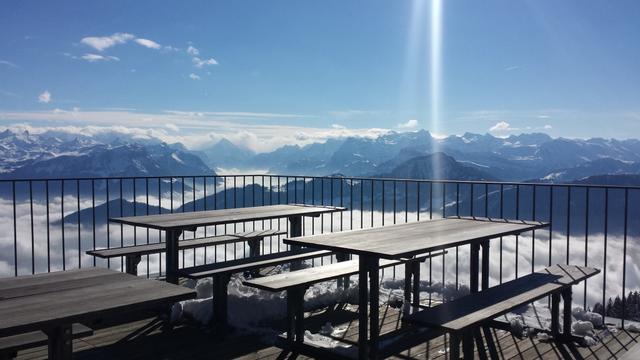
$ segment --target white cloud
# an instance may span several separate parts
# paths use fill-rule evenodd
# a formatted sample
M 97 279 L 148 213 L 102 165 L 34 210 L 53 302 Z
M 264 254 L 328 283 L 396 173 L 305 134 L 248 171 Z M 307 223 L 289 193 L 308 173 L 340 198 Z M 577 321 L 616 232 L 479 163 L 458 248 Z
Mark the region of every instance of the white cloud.
M 415 119 L 411 119 L 407 121 L 408 122 L 398 124 L 397 127 L 401 129 L 412 129 L 418 127 L 419 122 Z
M 117 61 L 121 60 L 117 57 L 113 56 L 107 56 L 96 54 L 88 53 L 80 57 L 82 59 L 89 62 L 110 61 Z
M 66 129 L 87 135 L 109 131 L 127 132 L 142 137 L 154 137 L 169 143 L 180 142 L 191 149 L 200 149 L 211 144 L 213 139 L 227 138 L 236 144 L 240 144 L 258 152 L 270 151 L 287 144 L 306 145 L 312 143 L 323 142 L 330 138 L 355 136 L 356 137 L 372 138 L 388 133 L 390 129 L 366 128 L 345 129 L 328 127 L 305 127 L 296 125 L 256 124 L 256 121 L 271 119 L 286 120 L 297 120 L 310 117 L 309 115 L 273 113 L 227 112 L 205 112 L 167 111 L 160 113 L 144 113 L 126 109 L 85 110 L 75 111 L 59 109 L 54 111 L 0 112 L 0 123 L 8 123 L 15 128 L 19 123 L 40 122 L 54 124 L 65 124 L 65 126 L 38 126 L 20 125 L 35 133 L 51 129 Z M 180 132 L 172 132 L 165 126 L 160 127 L 156 124 L 179 124 Z
M 5 60 L 0 60 L 0 65 L 4 65 L 13 68 L 18 68 L 18 67 L 15 63 Z
M 515 65 L 517 66 L 510 66 L 506 68 L 505 67 L 505 71 L 513 71 L 521 68 L 522 67 Z
M 337 124 L 333 124 L 330 126 L 334 129 L 345 129 L 347 128 L 343 125 Z
M 151 40 L 142 38 L 138 38 L 134 40 L 134 41 L 140 45 L 141 45 L 148 48 L 155 49 L 160 49 L 161 47 L 161 45 Z
M 168 123 L 164 126 L 168 129 L 175 132 L 179 132 L 180 130 L 177 125 L 170 123 Z
M 553 129 L 552 128 L 552 126 L 548 124 L 545 124 L 543 128 L 547 130 Z
M 194 57 L 192 60 L 194 64 L 197 68 L 201 68 L 204 66 L 218 65 L 218 62 L 213 58 L 206 59 L 202 59 L 198 57 Z
M 490 132 L 496 135 L 504 135 L 509 132 L 517 130 L 516 128 L 512 128 L 509 123 L 504 121 L 500 121 L 490 128 L 489 131 Z
M 189 45 L 186 51 L 187 51 L 187 53 L 194 56 L 198 56 L 200 53 L 200 51 L 196 48 L 190 45 Z
M 86 37 L 81 39 L 81 43 L 91 47 L 98 51 L 103 51 L 108 48 L 112 47 L 119 44 L 123 44 L 135 38 L 135 36 L 131 34 L 127 33 L 115 33 L 110 36 L 100 37 Z
M 47 90 L 43 91 L 38 97 L 38 102 L 41 103 L 48 103 L 50 102 L 52 98 L 51 93 Z
M 193 73 L 192 73 L 188 75 L 190 76 L 189 77 L 193 80 L 199 80 L 201 79 L 200 76 L 197 75 Z

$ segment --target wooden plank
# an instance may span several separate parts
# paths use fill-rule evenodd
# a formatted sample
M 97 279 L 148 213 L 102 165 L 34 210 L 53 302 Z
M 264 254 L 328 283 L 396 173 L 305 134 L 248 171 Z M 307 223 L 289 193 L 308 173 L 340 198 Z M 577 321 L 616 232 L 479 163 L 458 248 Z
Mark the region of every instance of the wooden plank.
M 204 247 L 240 242 L 263 237 L 286 234 L 286 231 L 274 229 L 260 230 L 229 235 L 223 235 L 184 240 L 179 241 L 178 246 L 180 250 Z M 111 258 L 124 256 L 139 255 L 139 256 L 160 253 L 166 251 L 166 242 L 154 243 L 106 249 L 100 249 L 87 251 L 86 254 L 102 258 Z
M 301 270 L 287 272 L 275 275 L 243 281 L 243 284 L 265 290 L 274 292 L 281 291 L 298 286 L 303 285 L 316 283 L 322 281 L 335 279 L 344 276 L 357 274 L 358 270 L 358 260 L 351 260 L 349 261 L 339 262 L 332 264 L 314 267 Z M 402 264 L 400 260 L 381 260 L 380 265 L 381 268 Z
M 110 221 L 131 225 L 163 230 L 174 229 L 182 229 L 214 225 L 226 224 L 246 221 L 275 219 L 292 216 L 318 216 L 323 213 L 339 212 L 345 210 L 345 207 L 323 206 L 313 206 L 298 204 L 283 204 L 279 205 L 274 205 L 240 208 L 215 210 L 165 214 L 138 216 L 129 217 L 111 218 Z
M 74 269 L 29 275 L 22 275 L 14 277 L 10 277 L 0 278 L 0 290 L 14 288 L 12 287 L 26 286 L 50 283 L 53 282 L 61 282 L 75 279 L 100 276 L 113 273 L 114 272 L 104 268 L 92 267 L 93 268 Z
M 285 235 L 288 233 L 284 230 L 272 229 L 263 229 L 259 230 L 256 230 L 238 233 L 234 235 L 239 237 L 244 238 L 252 239 L 279 235 Z
M 290 262 L 296 260 L 302 260 L 331 255 L 330 251 L 319 250 L 321 251 L 294 251 L 275 253 L 256 257 L 246 258 L 217 263 L 198 266 L 179 270 L 179 274 L 184 277 L 195 279 L 207 277 L 223 273 L 234 273 L 253 270 L 261 268 Z
M 48 339 L 47 335 L 41 331 L 32 332 L 16 335 L 0 338 L 0 352 L 10 352 L 35 347 L 47 345 Z M 72 326 L 72 336 L 75 338 L 79 338 L 89 336 L 93 334 L 93 329 L 79 323 L 74 323 Z
M 629 349 L 623 356 L 618 359 L 622 360 L 636 360 L 640 359 L 640 343 L 637 343 Z
M 260 278 L 251 279 L 243 282 L 243 284 L 265 290 L 275 292 L 302 285 L 308 285 L 322 281 L 335 279 L 343 276 L 354 275 L 358 273 L 358 260 L 350 260 L 327 265 L 313 267 L 301 270 L 287 272 Z M 402 264 L 407 260 L 392 260 L 384 259 L 380 261 L 380 268 L 384 268 Z M 434 257 L 442 255 L 442 253 L 436 253 L 428 255 Z M 421 261 L 429 256 L 423 256 L 417 261 Z
M 105 284 L 117 282 L 122 282 L 128 280 L 125 274 L 114 271 L 110 271 L 102 276 L 95 276 L 63 281 L 57 281 L 49 283 L 23 285 L 0 290 L 0 301 L 16 298 L 27 297 L 32 297 L 41 295 L 46 296 L 51 293 L 66 291 L 90 287 L 99 284 Z
M 41 329 L 63 323 L 85 322 L 89 320 L 115 313 L 119 315 L 123 312 L 140 310 L 160 306 L 167 306 L 175 302 L 195 297 L 196 293 L 191 289 L 162 282 L 140 278 L 126 274 L 120 274 L 121 278 L 117 281 L 102 282 L 98 281 L 91 285 L 29 296 L 11 298 L 0 301 L 0 330 L 0 336 L 11 335 L 18 333 Z M 105 277 L 99 277 L 95 279 L 105 279 Z
M 598 273 L 598 269 L 567 265 L 556 265 L 542 271 L 530 274 L 488 289 L 479 293 L 470 295 L 427 309 L 422 310 L 405 318 L 407 322 L 439 328 L 450 331 L 458 331 L 470 326 L 478 324 L 506 313 L 520 306 L 537 300 L 561 289 L 569 284 L 574 284 Z M 578 269 L 570 269 L 574 266 Z M 579 278 L 577 274 L 583 274 Z
M 456 218 L 429 220 L 373 228 L 353 230 L 294 238 L 283 239 L 285 244 L 324 249 L 339 252 L 345 252 L 368 256 L 379 256 L 385 258 L 409 257 L 421 253 L 440 250 L 456 246 L 483 241 L 502 236 L 513 235 L 545 227 L 547 223 L 517 220 Z

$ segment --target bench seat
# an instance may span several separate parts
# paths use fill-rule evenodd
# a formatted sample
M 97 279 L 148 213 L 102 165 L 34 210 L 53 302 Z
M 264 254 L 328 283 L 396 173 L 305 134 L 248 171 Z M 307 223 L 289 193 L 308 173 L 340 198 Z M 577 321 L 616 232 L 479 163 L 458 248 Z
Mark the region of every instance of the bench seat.
M 31 332 L 0 338 L 0 359 L 12 359 L 16 357 L 18 351 L 35 347 L 47 345 L 48 343 L 48 337 L 43 331 L 34 331 Z M 79 323 L 74 323 L 72 326 L 72 336 L 74 339 L 93 335 L 93 329 Z
M 244 281 L 243 284 L 265 290 L 275 292 L 287 290 L 291 288 L 302 286 L 308 286 L 320 282 L 357 274 L 359 269 L 359 264 L 358 260 L 350 260 L 341 262 L 278 274 Z M 379 268 L 384 268 L 403 264 L 410 260 L 396 260 L 380 259 Z M 434 252 L 427 257 L 432 257 L 441 256 L 444 252 Z M 419 256 L 414 261 L 423 261 L 427 256 Z
M 180 276 L 192 279 L 198 279 L 255 270 L 278 265 L 320 257 L 332 255 L 332 252 L 327 250 L 314 251 L 306 250 L 300 250 L 294 251 L 292 250 L 254 257 L 250 257 L 209 264 L 181 269 L 177 272 Z
M 252 255 L 256 255 L 257 251 L 257 242 L 266 237 L 272 236 L 285 235 L 286 231 L 275 229 L 265 229 L 238 233 L 229 235 L 221 235 L 184 240 L 178 241 L 178 249 L 182 250 L 221 245 L 247 241 L 251 248 Z M 167 243 L 161 242 L 159 243 L 145 244 L 105 249 L 91 250 L 86 252 L 87 254 L 105 259 L 121 257 L 126 257 L 126 272 L 132 274 L 137 274 L 137 266 L 141 256 L 165 252 Z
M 184 277 L 192 279 L 199 279 L 211 277 L 213 281 L 213 323 L 219 331 L 223 331 L 227 326 L 227 322 L 228 313 L 227 308 L 228 296 L 227 289 L 231 274 L 246 272 L 251 272 L 268 267 L 291 263 L 293 268 L 295 264 L 298 264 L 304 260 L 333 255 L 332 251 L 324 250 L 319 251 L 308 249 L 302 249 L 300 250 L 293 250 L 276 253 L 245 258 L 181 269 L 178 271 L 178 275 Z
M 599 269 L 570 265 L 554 265 L 545 269 L 487 289 L 480 292 L 471 294 L 431 308 L 423 309 L 413 314 L 404 317 L 403 321 L 415 324 L 439 329 L 452 335 L 452 342 L 457 345 L 459 333 L 465 335 L 465 357 L 468 357 L 469 345 L 473 353 L 473 344 L 469 338 L 477 327 L 487 324 L 496 317 L 507 313 L 523 305 L 531 303 L 552 294 L 552 332 L 557 335 L 559 326 L 559 300 L 561 294 L 566 305 L 571 303 L 571 286 L 599 273 Z M 570 336 L 571 309 L 570 305 L 565 307 L 565 317 L 564 336 Z M 452 352 L 457 351 L 456 345 L 452 345 Z
M 359 273 L 359 260 L 349 260 L 321 266 L 263 277 L 244 281 L 243 284 L 272 292 L 287 291 L 287 315 L 288 321 L 287 342 L 292 345 L 295 341 L 299 344 L 303 342 L 304 334 L 304 294 L 307 288 L 313 284 L 324 281 L 338 279 L 344 286 L 348 286 L 348 277 Z M 379 269 L 405 264 L 405 299 L 408 303 L 411 297 L 412 283 L 413 281 L 413 296 L 414 304 L 418 304 L 419 292 L 419 263 L 429 258 L 443 255 L 447 251 L 440 251 L 413 257 L 415 258 L 394 260 L 384 259 L 379 259 Z

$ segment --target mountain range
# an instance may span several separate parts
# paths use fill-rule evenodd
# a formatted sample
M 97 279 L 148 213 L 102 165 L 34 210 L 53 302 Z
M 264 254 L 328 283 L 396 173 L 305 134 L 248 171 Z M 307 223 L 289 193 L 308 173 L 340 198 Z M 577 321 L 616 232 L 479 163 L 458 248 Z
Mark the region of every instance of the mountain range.
M 633 176 L 640 175 L 640 140 L 551 138 L 548 134 L 536 133 L 513 135 L 504 138 L 486 134 L 474 134 L 452 135 L 444 138 L 436 137 L 424 130 L 412 132 L 390 132 L 375 138 L 357 137 L 331 138 L 324 142 L 305 145 L 286 145 L 270 152 L 257 154 L 240 144 L 235 144 L 225 139 L 196 151 L 188 149 L 180 143 L 169 144 L 152 137 L 139 137 L 118 133 L 103 133 L 99 135 L 73 134 L 61 131 L 48 131 L 38 134 L 6 130 L 0 134 L 0 175 L 4 178 L 18 178 L 187 175 L 213 175 L 216 169 L 261 169 L 273 173 L 289 175 L 323 175 L 366 176 L 406 178 L 436 178 L 462 180 L 485 180 L 559 182 L 577 182 L 602 181 L 602 176 L 615 175 L 618 182 L 635 182 Z
M 41 178 L 64 177 L 106 177 L 184 175 L 199 175 L 206 174 L 213 175 L 214 173 L 197 154 L 188 150 L 181 144 L 169 144 L 156 140 L 143 140 L 117 137 L 98 140 L 92 137 L 79 135 L 69 139 L 51 133 L 39 134 L 31 134 L 27 131 L 15 133 L 7 130 L 0 134 L 0 175 L 4 178 Z

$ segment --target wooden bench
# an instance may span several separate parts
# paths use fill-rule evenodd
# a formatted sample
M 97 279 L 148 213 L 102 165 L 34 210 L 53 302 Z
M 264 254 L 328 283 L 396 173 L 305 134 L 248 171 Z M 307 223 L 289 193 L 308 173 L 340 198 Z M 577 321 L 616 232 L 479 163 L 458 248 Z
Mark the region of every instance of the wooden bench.
M 521 306 L 551 295 L 552 299 L 552 317 L 551 332 L 557 338 L 571 338 L 571 316 L 572 286 L 600 272 L 598 269 L 569 265 L 555 265 L 545 269 L 487 289 L 434 307 L 421 310 L 416 313 L 404 317 L 404 321 L 437 329 L 449 333 L 451 337 L 450 344 L 451 359 L 459 359 L 459 345 L 462 337 L 464 359 L 473 359 L 473 339 L 480 326 L 489 326 L 492 320 Z M 563 334 L 559 334 L 559 309 L 560 297 L 564 300 L 563 329 Z
M 286 234 L 286 231 L 274 229 L 265 229 L 239 233 L 230 235 L 223 235 L 183 240 L 178 242 L 179 250 L 199 248 L 246 241 L 250 248 L 250 255 L 255 256 L 259 254 L 259 243 L 266 237 Z M 137 267 L 143 255 L 147 255 L 165 252 L 166 248 L 166 242 L 155 243 L 114 248 L 86 251 L 87 254 L 101 258 L 107 259 L 112 258 L 125 257 L 126 261 L 125 264 L 126 272 L 133 275 L 137 275 Z
M 304 338 L 304 329 L 303 325 L 304 313 L 304 295 L 309 286 L 319 282 L 342 278 L 357 274 L 359 269 L 359 260 L 351 260 L 336 263 L 259 278 L 244 281 L 243 284 L 264 290 L 274 292 L 287 291 L 287 343 L 295 342 L 302 343 Z M 409 301 L 411 297 L 411 280 L 413 276 L 413 295 L 414 303 L 418 303 L 419 293 L 419 263 L 431 257 L 441 256 L 447 252 L 441 251 L 414 257 L 410 259 L 394 260 L 380 259 L 379 268 L 385 268 L 405 264 L 405 300 Z
M 26 333 L 0 338 L 0 359 L 3 360 L 14 359 L 17 355 L 18 351 L 40 346 L 44 346 L 48 344 L 48 337 L 43 331 L 35 331 Z M 93 335 L 93 329 L 78 323 L 74 323 L 72 326 L 72 337 L 75 339 Z
M 194 279 L 199 279 L 211 277 L 213 280 L 213 324 L 220 329 L 224 329 L 227 325 L 227 300 L 228 296 L 227 292 L 227 288 L 231 275 L 238 273 L 250 272 L 269 267 L 290 263 L 294 263 L 315 258 L 334 255 L 331 251 L 323 250 L 318 251 L 309 249 L 301 249 L 251 257 L 181 269 L 177 272 L 179 276 Z

